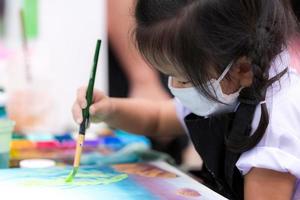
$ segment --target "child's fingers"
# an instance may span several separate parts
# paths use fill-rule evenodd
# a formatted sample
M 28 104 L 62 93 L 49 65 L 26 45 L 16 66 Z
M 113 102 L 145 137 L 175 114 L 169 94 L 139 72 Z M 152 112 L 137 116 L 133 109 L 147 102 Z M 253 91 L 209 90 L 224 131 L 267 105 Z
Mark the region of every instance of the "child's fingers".
M 94 89 L 93 98 L 93 102 L 95 102 L 95 103 L 102 100 L 102 99 L 106 97 L 107 96 L 103 93 L 105 92 L 99 91 L 101 90 Z
M 77 90 L 77 98 L 72 108 L 72 112 L 74 120 L 79 124 L 82 122 L 83 118 L 82 113 L 82 109 L 86 108 L 87 107 L 86 94 L 87 89 L 86 87 L 82 87 Z M 93 95 L 93 103 L 95 103 L 91 105 L 90 110 L 91 115 L 92 115 L 98 114 L 99 116 L 96 117 L 101 117 L 102 113 L 103 115 L 102 110 L 108 110 L 104 108 L 107 104 L 106 101 L 107 97 L 102 91 L 98 90 L 95 89 Z
M 87 104 L 86 98 L 86 94 L 87 88 L 86 87 L 82 87 L 78 89 L 77 94 L 77 100 L 82 109 L 86 108 Z M 97 90 L 95 89 L 93 93 L 93 102 L 97 102 L 102 100 L 102 99 L 107 96 L 102 92 L 103 91 Z
M 100 101 L 99 101 L 91 106 L 89 110 L 90 114 L 93 115 L 102 115 L 104 116 L 109 114 L 110 112 L 110 105 L 108 99 L 109 98 L 104 98 Z
M 77 101 L 81 109 L 83 109 L 87 107 L 86 96 L 86 89 L 87 91 L 86 87 L 82 87 L 78 89 L 77 92 Z
M 80 106 L 77 102 L 75 102 L 72 108 L 72 111 L 73 117 L 76 122 L 76 123 L 80 124 L 82 121 L 83 120 L 82 115 L 82 110 Z

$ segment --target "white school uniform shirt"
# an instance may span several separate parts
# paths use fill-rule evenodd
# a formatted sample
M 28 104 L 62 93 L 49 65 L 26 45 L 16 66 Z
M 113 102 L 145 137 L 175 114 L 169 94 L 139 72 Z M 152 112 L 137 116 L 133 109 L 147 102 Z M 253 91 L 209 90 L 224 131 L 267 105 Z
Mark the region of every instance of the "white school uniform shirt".
M 266 102 L 270 118 L 268 127 L 262 139 L 255 147 L 241 155 L 236 164 L 237 167 L 243 175 L 247 174 L 252 168 L 261 168 L 273 170 L 280 172 L 288 172 L 300 179 L 300 77 L 297 72 L 289 68 L 290 62 L 289 64 L 290 59 L 287 52 L 283 52 L 274 61 L 270 70 L 270 78 L 273 77 L 288 67 L 288 72 L 280 80 L 267 89 Z M 192 112 L 189 109 L 183 106 L 179 99 L 175 98 L 174 101 L 176 108 L 178 118 L 188 133 L 187 127 L 184 122 L 184 118 Z M 261 106 L 259 105 L 256 109 L 252 123 L 252 133 L 257 129 L 261 114 Z

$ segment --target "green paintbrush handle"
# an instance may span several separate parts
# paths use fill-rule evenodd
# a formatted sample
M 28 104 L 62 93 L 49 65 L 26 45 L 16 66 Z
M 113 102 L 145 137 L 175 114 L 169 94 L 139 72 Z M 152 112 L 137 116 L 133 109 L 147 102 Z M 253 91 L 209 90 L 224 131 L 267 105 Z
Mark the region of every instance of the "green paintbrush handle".
M 93 99 L 93 93 L 95 80 L 97 68 L 99 55 L 101 44 L 101 40 L 97 40 L 96 50 L 95 51 L 93 64 L 92 69 L 90 76 L 89 83 L 86 94 L 87 106 L 82 112 L 83 112 L 83 117 L 84 119 L 88 119 L 89 117 L 89 108 L 92 103 Z

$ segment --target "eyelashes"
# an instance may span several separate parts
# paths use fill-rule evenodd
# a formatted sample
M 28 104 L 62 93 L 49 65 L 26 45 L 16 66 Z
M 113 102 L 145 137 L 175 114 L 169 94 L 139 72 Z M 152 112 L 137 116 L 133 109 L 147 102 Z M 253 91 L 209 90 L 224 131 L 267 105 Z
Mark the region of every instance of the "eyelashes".
M 192 83 L 189 81 L 178 81 L 178 83 L 180 83 L 182 85 L 186 85 Z

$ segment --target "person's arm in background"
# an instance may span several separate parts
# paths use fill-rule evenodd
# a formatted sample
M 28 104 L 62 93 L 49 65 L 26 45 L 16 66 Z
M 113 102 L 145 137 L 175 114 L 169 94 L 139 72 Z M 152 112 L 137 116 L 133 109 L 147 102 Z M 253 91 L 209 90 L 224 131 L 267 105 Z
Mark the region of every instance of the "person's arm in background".
M 292 199 L 292 197 L 294 190 L 296 179 L 294 176 L 288 173 L 283 173 L 271 170 L 259 168 L 253 168 L 245 177 L 245 186 L 244 184 L 245 190 L 244 194 L 245 196 L 244 200 L 270 200 L 268 199 L 277 200 L 288 200 Z
M 117 56 L 120 61 L 124 71 L 129 80 L 130 93 L 129 96 L 134 97 L 151 99 L 160 100 L 164 100 L 169 98 L 168 94 L 161 85 L 159 75 L 155 70 L 150 68 L 142 58 L 135 47 L 132 36 L 132 32 L 134 29 L 135 24 L 133 15 L 135 0 L 108 0 L 108 31 L 109 39 L 113 49 Z
M 297 70 L 300 74 L 300 1 L 298 0 L 289 0 L 291 3 L 292 8 L 296 17 L 297 17 L 299 24 L 299 32 L 297 36 L 293 40 L 290 46 L 289 47 L 289 51 L 291 55 L 291 66 Z

